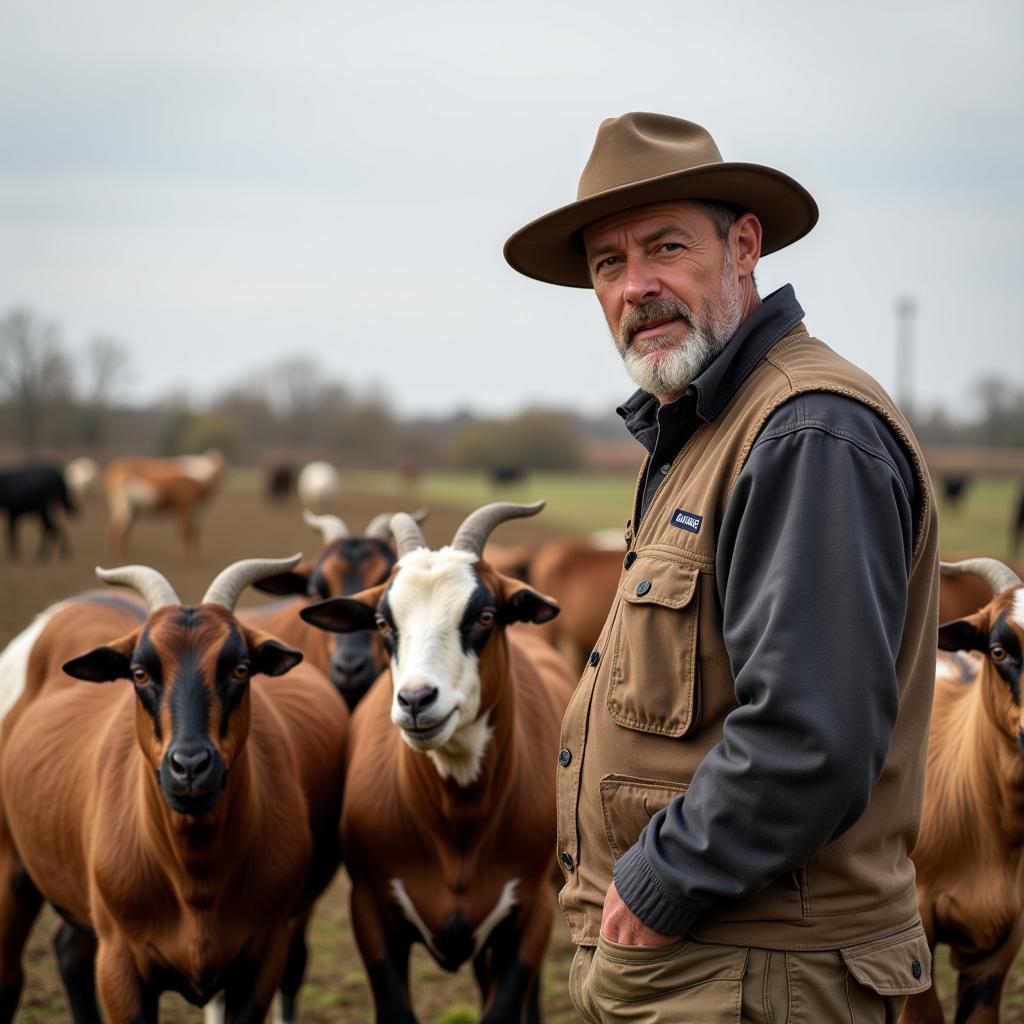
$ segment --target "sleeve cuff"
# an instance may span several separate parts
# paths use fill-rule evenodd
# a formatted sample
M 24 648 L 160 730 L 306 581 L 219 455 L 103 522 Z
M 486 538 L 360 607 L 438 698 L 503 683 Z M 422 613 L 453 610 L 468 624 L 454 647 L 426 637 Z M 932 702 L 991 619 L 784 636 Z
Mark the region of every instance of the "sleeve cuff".
M 680 936 L 684 935 L 698 915 L 698 911 L 680 905 L 674 901 L 653 871 L 640 845 L 636 843 L 616 862 L 613 872 L 614 882 L 619 895 L 628 908 L 648 927 L 664 935 Z

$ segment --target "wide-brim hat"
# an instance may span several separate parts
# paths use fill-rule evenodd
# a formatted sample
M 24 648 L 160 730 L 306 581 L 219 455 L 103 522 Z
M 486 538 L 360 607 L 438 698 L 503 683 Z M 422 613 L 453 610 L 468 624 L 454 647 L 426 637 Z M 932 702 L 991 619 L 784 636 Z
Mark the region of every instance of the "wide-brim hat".
M 808 191 L 788 175 L 767 166 L 724 161 L 710 133 L 693 122 L 654 113 L 633 112 L 601 122 L 594 147 L 581 176 L 576 201 L 532 221 L 509 238 L 504 247 L 505 258 L 512 267 L 527 276 L 551 283 L 576 287 L 592 287 L 580 236 L 583 227 L 611 214 L 650 203 L 689 199 L 725 202 L 756 215 L 763 226 L 762 255 L 777 251 L 809 233 L 818 219 L 818 207 Z

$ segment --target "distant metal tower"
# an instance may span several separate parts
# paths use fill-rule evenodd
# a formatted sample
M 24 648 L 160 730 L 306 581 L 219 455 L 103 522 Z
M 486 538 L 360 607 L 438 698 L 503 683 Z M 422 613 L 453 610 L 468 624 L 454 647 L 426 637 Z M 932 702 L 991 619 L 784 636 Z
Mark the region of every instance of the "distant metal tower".
M 914 412 L 913 374 L 914 364 L 914 323 L 917 311 L 917 303 L 912 295 L 903 295 L 896 298 L 895 307 L 897 322 L 895 388 L 897 402 L 905 415 L 909 418 Z

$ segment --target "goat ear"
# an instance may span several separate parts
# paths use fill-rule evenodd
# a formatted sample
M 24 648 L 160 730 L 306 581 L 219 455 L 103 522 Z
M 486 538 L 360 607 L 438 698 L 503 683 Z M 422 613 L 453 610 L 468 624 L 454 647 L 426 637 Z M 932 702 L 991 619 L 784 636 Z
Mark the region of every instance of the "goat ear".
M 131 656 L 137 641 L 137 636 L 134 632 L 128 635 L 66 662 L 62 667 L 64 672 L 80 680 L 99 683 L 130 678 L 131 672 Z
M 305 560 L 292 570 L 275 574 L 257 581 L 253 584 L 254 588 L 263 592 L 275 595 L 306 595 L 314 564 L 311 560 Z
M 948 622 L 939 626 L 938 635 L 938 648 L 947 651 L 978 651 L 987 652 L 989 644 L 989 631 L 986 623 L 982 623 L 980 613 L 969 617 Z
M 256 646 L 252 651 L 252 674 L 262 674 L 270 676 L 281 676 L 300 663 L 304 656 L 300 651 L 287 647 L 273 639 L 267 639 Z
M 501 619 L 507 623 L 516 622 L 530 622 L 536 624 L 545 623 L 555 618 L 560 612 L 560 607 L 552 598 L 546 597 L 522 582 L 505 576 L 500 576 L 500 585 L 503 602 L 501 612 Z
M 369 605 L 355 598 L 340 597 L 328 599 L 322 602 L 308 606 L 300 610 L 300 616 L 307 622 L 325 631 L 340 633 L 352 633 L 375 629 L 376 604 Z

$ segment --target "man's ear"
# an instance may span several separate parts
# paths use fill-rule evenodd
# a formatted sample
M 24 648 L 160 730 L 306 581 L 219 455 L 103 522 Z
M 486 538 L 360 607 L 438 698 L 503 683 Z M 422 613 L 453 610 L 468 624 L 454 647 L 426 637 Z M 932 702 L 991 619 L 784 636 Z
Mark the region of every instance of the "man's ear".
M 739 277 L 752 275 L 760 257 L 763 231 L 762 226 L 755 214 L 746 211 L 734 221 L 724 245 L 734 245 L 734 263 Z
M 340 633 L 351 633 L 376 629 L 376 611 L 381 598 L 387 586 L 386 582 L 348 597 L 333 598 L 304 607 L 299 613 L 303 620 L 323 630 Z
M 135 648 L 138 638 L 138 631 L 134 631 L 128 635 L 68 661 L 62 666 L 63 671 L 77 679 L 98 683 L 131 678 L 131 655 Z
M 275 574 L 259 580 L 252 584 L 254 588 L 266 593 L 277 595 L 306 595 L 310 578 L 315 564 L 312 559 L 307 559 L 299 563 L 293 570 Z
M 987 614 L 983 611 L 971 616 L 941 624 L 938 631 L 938 648 L 947 651 L 976 651 L 987 652 L 989 645 L 989 626 Z
M 545 623 L 556 617 L 560 612 L 560 607 L 552 598 L 546 597 L 522 582 L 502 575 L 499 580 L 502 601 L 500 616 L 505 623 L 518 622 Z

